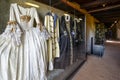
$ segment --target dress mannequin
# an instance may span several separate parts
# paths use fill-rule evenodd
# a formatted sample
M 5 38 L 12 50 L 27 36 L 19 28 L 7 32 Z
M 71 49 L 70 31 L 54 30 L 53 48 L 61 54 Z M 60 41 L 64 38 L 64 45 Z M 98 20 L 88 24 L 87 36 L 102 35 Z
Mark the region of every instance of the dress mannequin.
M 29 8 L 25 8 L 21 6 L 16 3 L 12 3 L 10 7 L 10 18 L 7 26 L 5 30 L 0 36 L 0 80 L 47 80 L 46 75 L 46 62 L 47 48 L 46 39 L 48 39 L 49 35 L 45 35 L 47 34 L 47 31 L 46 30 L 40 31 L 40 27 L 42 26 L 38 25 L 41 23 L 38 16 L 37 11 L 34 7 Z M 37 24 L 35 28 L 33 25 L 34 21 L 35 20 Z

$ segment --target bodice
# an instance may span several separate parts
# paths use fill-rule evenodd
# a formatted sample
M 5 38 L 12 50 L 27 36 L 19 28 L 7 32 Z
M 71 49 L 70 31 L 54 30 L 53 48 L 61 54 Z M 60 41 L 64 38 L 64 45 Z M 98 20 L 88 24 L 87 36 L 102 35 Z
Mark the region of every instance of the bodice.
M 33 7 L 29 8 L 25 8 L 19 5 L 16 4 L 18 3 L 14 3 L 10 5 L 13 7 L 15 18 L 16 16 L 15 20 L 21 27 L 23 30 L 27 30 L 33 28 L 34 19 L 35 20 L 36 20 L 37 25 L 39 23 L 40 23 L 38 15 L 37 17 L 37 12 L 35 8 Z
M 24 20 L 26 23 L 30 21 L 31 17 L 32 16 L 27 15 L 24 15 L 20 16 L 20 20 L 23 22 Z

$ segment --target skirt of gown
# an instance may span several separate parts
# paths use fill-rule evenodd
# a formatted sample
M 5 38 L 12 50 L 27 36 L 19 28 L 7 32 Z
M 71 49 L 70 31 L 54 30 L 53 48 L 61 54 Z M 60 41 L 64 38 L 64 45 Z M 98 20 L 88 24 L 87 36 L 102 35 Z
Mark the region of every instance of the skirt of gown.
M 17 46 L 14 43 L 14 41 L 10 33 L 10 37 L 4 37 L 8 35 L 0 35 L 0 80 L 47 80 L 46 75 L 46 66 L 47 68 L 46 61 L 46 52 L 47 48 L 46 41 L 45 37 L 42 35 L 38 28 L 32 28 L 28 30 L 24 30 L 21 39 L 22 37 L 21 45 Z
M 15 44 L 15 35 L 19 32 L 20 35 L 22 33 L 19 31 L 18 30 L 20 29 L 17 29 L 17 30 L 16 34 L 13 33 L 15 32 L 12 32 L 11 33 L 12 27 L 13 26 L 7 26 L 5 30 L 0 36 L 0 80 L 16 80 L 17 68 L 17 66 L 18 62 L 17 64 L 18 54 L 22 54 L 23 52 L 22 44 L 21 46 Z

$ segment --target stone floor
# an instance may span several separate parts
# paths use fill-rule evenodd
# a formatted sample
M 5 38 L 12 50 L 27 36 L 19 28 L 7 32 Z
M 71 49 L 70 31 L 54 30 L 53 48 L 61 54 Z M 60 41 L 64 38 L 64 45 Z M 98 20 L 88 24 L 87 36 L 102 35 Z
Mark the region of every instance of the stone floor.
M 88 56 L 88 60 L 85 63 L 78 71 L 71 80 L 120 80 L 120 42 L 116 41 L 118 42 L 114 41 L 115 42 L 110 41 L 108 42 L 106 42 L 105 45 L 105 52 L 103 56 L 104 57 L 100 57 L 94 56 L 92 55 Z

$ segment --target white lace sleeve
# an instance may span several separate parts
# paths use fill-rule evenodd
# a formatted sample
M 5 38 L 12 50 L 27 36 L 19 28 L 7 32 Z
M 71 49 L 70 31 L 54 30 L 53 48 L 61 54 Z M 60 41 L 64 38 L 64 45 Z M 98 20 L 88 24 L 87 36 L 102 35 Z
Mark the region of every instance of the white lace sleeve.
M 51 37 L 49 33 L 45 27 L 43 26 L 42 25 L 43 30 L 42 28 L 41 35 L 43 35 L 46 40 L 47 40 Z
M 9 17 L 9 21 L 8 24 L 5 29 L 5 30 L 2 35 L 4 35 L 5 37 L 5 35 L 10 37 L 10 34 L 12 30 L 12 25 L 10 24 L 15 24 L 15 20 L 13 8 L 11 3 L 10 9 Z
M 2 34 L 3 37 L 7 38 L 11 38 L 11 33 L 12 27 L 9 25 L 7 25 L 4 32 Z
M 12 33 L 14 33 L 14 37 L 15 45 L 19 46 L 21 43 L 21 34 L 22 34 L 21 30 L 18 25 L 14 26 L 16 27 L 15 31 Z
M 44 39 L 48 40 L 51 36 L 45 27 L 41 25 L 37 25 L 37 27 L 39 30 L 40 34 Z M 42 30 L 40 30 L 40 28 L 41 26 Z
M 15 20 L 15 16 L 14 11 L 12 5 L 10 7 L 10 19 L 9 20 L 11 21 L 9 21 L 7 26 L 6 27 L 5 31 L 3 32 L 2 36 L 6 38 L 10 38 L 14 41 L 15 45 L 19 46 L 21 43 L 21 34 L 22 32 L 19 26 Z
M 34 16 L 37 23 L 37 26 L 35 27 L 39 28 L 40 32 L 40 35 L 44 37 L 46 40 L 50 38 L 50 34 L 48 32 L 42 24 L 39 19 L 39 18 L 36 8 L 34 8 Z

